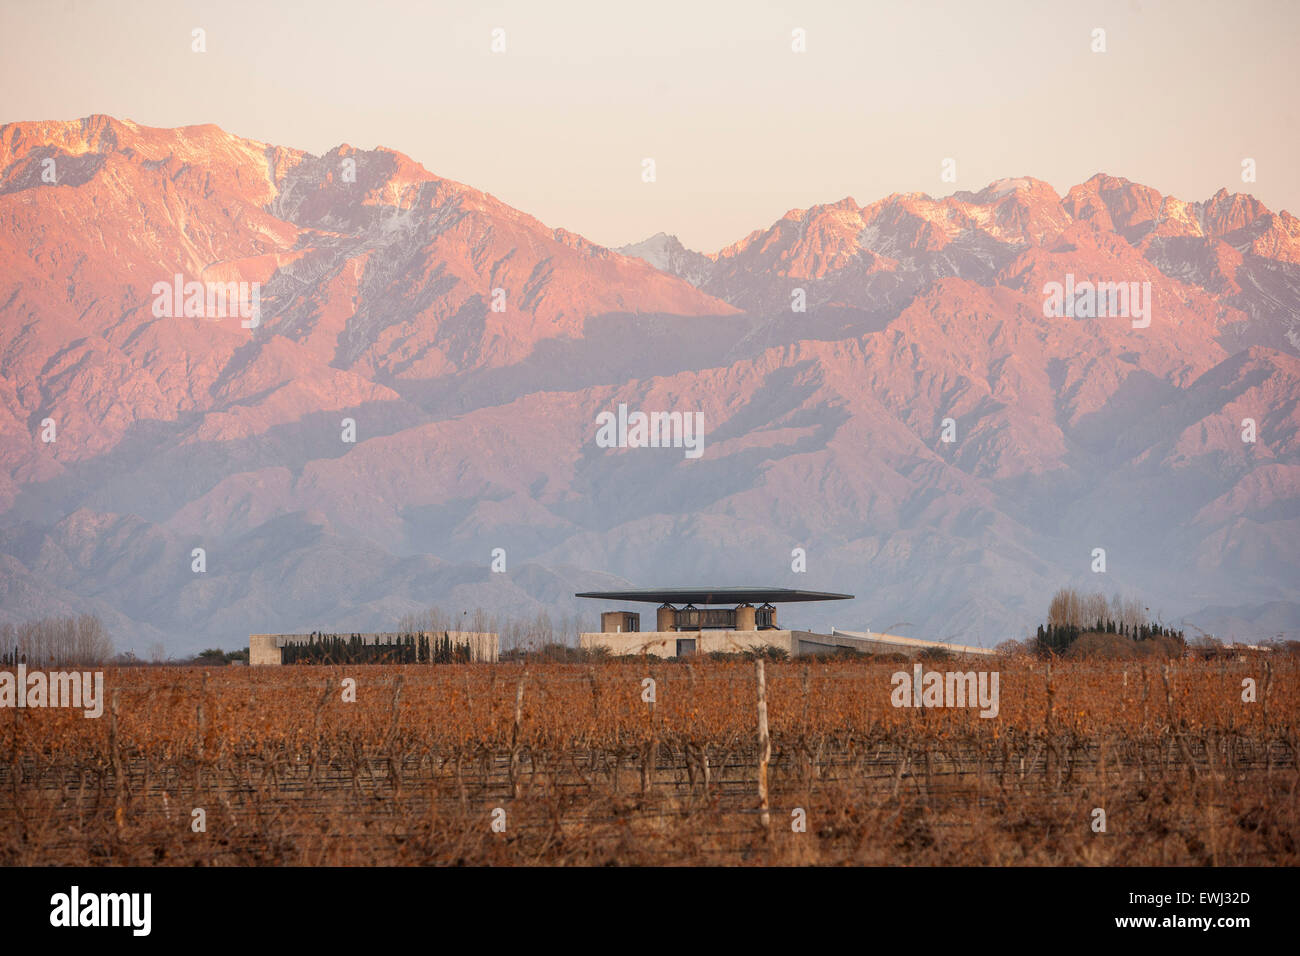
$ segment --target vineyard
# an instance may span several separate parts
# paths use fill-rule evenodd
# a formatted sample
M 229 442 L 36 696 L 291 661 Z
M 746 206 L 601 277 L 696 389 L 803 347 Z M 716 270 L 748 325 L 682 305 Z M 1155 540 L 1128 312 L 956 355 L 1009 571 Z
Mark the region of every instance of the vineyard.
M 1293 865 L 1300 861 L 1300 773 L 1297 769 L 1300 661 L 1280 654 L 1275 660 L 1088 663 L 1012 659 L 979 663 L 1000 672 L 1000 709 L 990 720 L 973 707 L 895 707 L 890 677 L 901 665 L 848 661 L 735 661 L 316 666 L 272 668 L 120 668 L 106 671 L 104 715 L 93 720 L 72 709 L 0 709 L 0 862 L 6 865 L 673 864 L 874 864 Z

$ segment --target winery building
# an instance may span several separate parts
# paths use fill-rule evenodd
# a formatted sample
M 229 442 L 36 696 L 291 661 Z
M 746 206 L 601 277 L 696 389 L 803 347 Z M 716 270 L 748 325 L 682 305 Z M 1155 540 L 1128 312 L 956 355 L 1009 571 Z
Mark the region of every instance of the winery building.
M 583 633 L 580 638 L 583 649 L 606 648 L 611 654 L 674 657 L 713 653 L 738 653 L 768 647 L 784 651 L 791 656 L 833 652 L 839 647 L 853 645 L 850 641 L 808 631 L 783 628 L 778 621 L 778 606 L 793 603 L 852 599 L 853 595 L 781 588 L 724 587 L 716 588 L 655 588 L 577 593 L 575 597 L 627 604 L 655 604 L 653 629 L 642 630 L 640 612 L 622 609 L 602 612 L 600 633 Z
M 778 605 L 816 601 L 851 600 L 854 595 L 780 588 L 723 587 L 719 588 L 656 588 L 577 593 L 576 597 L 626 604 L 656 604 L 653 630 L 641 630 L 641 612 L 624 609 L 602 611 L 600 632 L 581 634 L 581 647 L 588 649 L 604 648 L 613 655 L 645 655 L 668 658 L 714 653 L 738 653 L 773 647 L 793 657 L 833 653 L 843 648 L 865 653 L 917 655 L 928 649 L 959 655 L 991 655 L 992 650 L 958 644 L 870 632 L 850 632 L 834 628 L 827 634 L 783 627 L 778 621 Z

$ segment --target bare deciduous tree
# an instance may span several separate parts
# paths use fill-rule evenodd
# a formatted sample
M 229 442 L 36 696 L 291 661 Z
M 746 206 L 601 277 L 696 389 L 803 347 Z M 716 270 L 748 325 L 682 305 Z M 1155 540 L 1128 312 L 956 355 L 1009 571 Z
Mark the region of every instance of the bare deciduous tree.
M 0 653 L 7 663 L 24 663 L 33 667 L 76 667 L 100 665 L 112 657 L 114 651 L 111 639 L 103 623 L 96 615 L 84 614 L 77 617 L 49 617 L 17 624 L 7 624 L 0 628 Z

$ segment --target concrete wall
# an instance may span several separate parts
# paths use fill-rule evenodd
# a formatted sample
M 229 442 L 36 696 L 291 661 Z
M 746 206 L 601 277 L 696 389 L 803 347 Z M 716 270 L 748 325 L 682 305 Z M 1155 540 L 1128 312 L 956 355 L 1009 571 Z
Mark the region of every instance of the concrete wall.
M 619 611 L 601 613 L 601 631 L 606 633 L 629 632 L 639 632 L 639 614 L 635 612 Z
M 697 654 L 722 653 L 738 653 L 766 646 L 777 647 L 793 655 L 793 632 L 774 630 L 756 630 L 744 631 L 720 629 L 697 631 L 659 631 L 628 633 L 583 633 L 580 637 L 580 646 L 586 650 L 604 646 L 612 655 L 635 655 L 646 654 L 659 657 L 676 657 L 677 639 L 695 639 Z
M 263 634 L 250 635 L 249 642 L 249 661 L 251 666 L 278 666 L 282 664 L 280 646 L 277 640 L 285 635 Z
M 955 655 L 986 656 L 996 656 L 996 650 L 946 642 L 884 634 L 844 631 L 832 628 L 832 635 L 828 638 L 838 646 L 853 647 L 867 652 L 882 653 L 900 653 L 915 657 L 928 648 L 942 650 Z M 819 639 L 826 636 L 816 635 Z
M 777 630 L 706 630 L 702 631 L 663 631 L 615 634 L 601 633 L 583 633 L 580 638 L 580 646 L 585 649 L 604 647 L 613 655 L 647 655 L 661 657 L 676 657 L 676 641 L 681 638 L 696 638 L 696 653 L 738 653 L 766 646 L 775 647 L 785 651 L 792 657 L 834 653 L 840 649 L 849 649 L 864 653 L 917 655 L 926 648 L 939 647 L 955 654 L 990 655 L 992 650 L 886 635 L 874 635 L 870 638 L 853 636 L 838 631 L 832 635 L 801 631 Z
M 282 662 L 281 648 L 287 643 L 307 643 L 311 638 L 310 634 L 255 634 L 249 638 L 250 664 L 254 666 L 280 666 Z M 455 631 L 440 632 L 425 632 L 430 639 L 442 637 L 445 632 L 454 645 L 469 646 L 471 661 L 496 662 L 499 658 L 499 635 L 495 633 Z M 360 634 L 363 644 L 394 643 L 405 635 L 394 632 Z M 352 634 L 339 634 L 345 638 L 350 638 Z

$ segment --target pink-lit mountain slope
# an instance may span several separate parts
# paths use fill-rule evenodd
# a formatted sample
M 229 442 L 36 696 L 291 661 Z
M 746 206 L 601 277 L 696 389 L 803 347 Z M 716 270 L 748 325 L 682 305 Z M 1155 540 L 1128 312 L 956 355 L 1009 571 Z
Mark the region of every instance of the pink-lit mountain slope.
M 587 612 L 571 594 L 604 584 L 759 583 L 853 592 L 856 601 L 795 613 L 796 624 L 861 628 L 911 621 L 911 634 L 989 644 L 1033 630 L 1052 591 L 1063 584 L 1141 596 L 1167 619 L 1245 632 L 1300 625 L 1300 356 L 1300 279 L 1295 218 L 1226 192 L 1191 204 L 1103 175 L 1058 196 L 1046 183 L 1021 178 L 938 199 L 915 194 L 799 209 L 714 255 L 695 254 L 665 234 L 617 252 L 540 223 L 479 191 L 436 177 L 397 152 L 339 147 L 322 157 L 242 139 L 210 126 L 165 130 L 95 117 L 0 128 L 0 621 L 85 610 L 104 614 L 122 646 L 237 646 L 255 631 L 386 627 L 427 604 L 521 614 Z M 595 441 L 597 415 L 619 406 L 704 414 L 704 454 L 692 459 L 680 448 L 601 448 Z M 1065 278 L 1150 285 L 1151 319 L 1046 317 L 1043 287 Z M 154 285 L 174 278 L 260 284 L 261 321 L 156 314 Z M 807 574 L 791 572 L 793 548 L 807 551 Z M 506 549 L 506 573 L 489 570 L 493 548 Z M 1107 572 L 1092 573 L 1093 549 L 1106 549 Z M 195 547 L 206 549 L 206 571 L 191 570 Z M 791 311 L 793 290 L 804 289 L 807 311 Z M 41 441 L 47 418 L 57 423 L 57 441 Z

